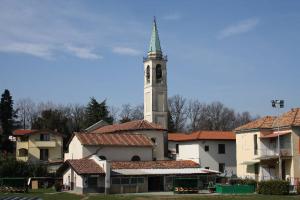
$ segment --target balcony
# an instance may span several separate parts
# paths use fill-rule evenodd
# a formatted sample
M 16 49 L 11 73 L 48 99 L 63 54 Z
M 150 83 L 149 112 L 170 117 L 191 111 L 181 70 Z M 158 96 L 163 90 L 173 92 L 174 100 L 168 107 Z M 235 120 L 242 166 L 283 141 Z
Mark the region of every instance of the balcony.
M 52 140 L 48 141 L 36 141 L 35 144 L 37 147 L 47 148 L 56 147 L 56 141 Z
M 28 160 L 28 156 L 17 156 L 16 158 L 17 160 L 27 162 Z
M 269 149 L 268 148 L 264 149 L 261 149 L 259 152 L 259 157 L 258 155 L 257 159 L 262 160 L 275 159 L 279 157 L 278 153 L 278 149 L 277 148 L 273 148 Z M 281 148 L 280 151 L 280 156 L 283 157 L 291 157 L 292 155 L 291 148 Z
M 28 141 L 20 142 L 18 140 L 17 145 L 17 149 L 28 149 Z

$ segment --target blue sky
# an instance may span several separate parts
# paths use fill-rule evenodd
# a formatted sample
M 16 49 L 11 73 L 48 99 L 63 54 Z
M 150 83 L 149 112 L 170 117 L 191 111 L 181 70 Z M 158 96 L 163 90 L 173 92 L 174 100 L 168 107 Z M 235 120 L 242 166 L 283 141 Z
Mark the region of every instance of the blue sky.
M 300 107 L 300 93 L 298 80 L 300 73 L 300 1 L 255 0 L 251 1 L 230 0 L 184 1 L 153 0 L 149 1 L 90 1 L 30 1 L 0 0 L 0 92 L 6 88 L 10 90 L 15 100 L 29 97 L 36 101 L 52 101 L 56 103 L 87 103 L 91 95 L 101 100 L 106 98 L 110 105 L 119 106 L 126 103 L 139 104 L 143 102 L 143 68 L 142 57 L 146 55 L 150 38 L 153 16 L 156 15 L 163 52 L 168 55 L 168 82 L 169 96 L 177 94 L 204 102 L 220 101 L 238 111 L 248 110 L 253 114 L 265 115 L 276 114 L 269 103 L 272 98 L 286 99 L 286 111 L 293 107 Z

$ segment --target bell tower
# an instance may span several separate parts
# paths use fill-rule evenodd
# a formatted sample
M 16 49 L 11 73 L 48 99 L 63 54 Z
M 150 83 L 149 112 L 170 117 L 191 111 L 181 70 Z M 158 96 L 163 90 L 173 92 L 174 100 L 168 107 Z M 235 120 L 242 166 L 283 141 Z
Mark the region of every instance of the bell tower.
M 163 55 L 162 49 L 161 49 L 157 26 L 155 18 L 154 18 L 151 36 L 150 44 L 147 56 L 143 59 L 144 65 L 144 119 L 150 122 L 152 122 L 160 125 L 167 130 L 168 126 L 168 117 L 167 94 L 167 71 L 166 66 L 167 60 L 167 56 Z

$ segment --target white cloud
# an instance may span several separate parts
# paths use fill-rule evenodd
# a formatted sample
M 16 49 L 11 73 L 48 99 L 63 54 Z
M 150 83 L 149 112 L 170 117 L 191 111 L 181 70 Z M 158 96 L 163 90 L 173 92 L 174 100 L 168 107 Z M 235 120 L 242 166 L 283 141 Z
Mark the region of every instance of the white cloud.
M 41 44 L 25 43 L 8 43 L 10 44 L 2 45 L 0 47 L 0 51 L 3 52 L 22 53 L 31 55 L 36 56 L 41 58 L 50 59 L 52 55 L 51 56 L 51 51 L 49 47 L 46 45 Z
M 71 45 L 65 45 L 67 51 L 69 51 L 69 52 L 74 54 L 76 56 L 83 59 L 99 59 L 103 58 L 103 57 L 92 52 L 92 49 L 80 47 L 76 47 Z
M 2 0 L 0 8 L 0 51 L 12 53 L 21 53 L 47 59 L 54 59 L 60 54 L 72 54 L 83 59 L 98 59 L 103 57 L 97 54 L 93 51 L 95 49 L 103 51 L 105 49 L 109 51 L 114 45 L 116 37 L 121 42 L 125 41 L 137 45 L 138 40 L 145 37 L 145 26 L 134 19 L 124 21 L 115 16 L 111 16 L 111 14 L 103 8 L 103 10 L 96 13 L 92 12 L 82 5 L 82 2 L 66 1 L 58 1 L 54 3 L 51 1 L 33 1 L 27 2 L 12 0 Z M 128 54 L 138 54 L 135 50 L 129 51 Z M 68 46 L 65 44 L 73 44 Z M 119 49 L 120 53 L 123 51 Z
M 135 49 L 127 47 L 114 47 L 113 50 L 113 52 L 119 54 L 124 55 L 128 55 L 133 56 L 140 55 L 141 53 L 141 52 Z
M 231 25 L 227 27 L 220 31 L 220 32 L 217 37 L 218 39 L 222 39 L 228 37 L 240 34 L 248 32 L 255 28 L 258 24 L 259 23 L 259 19 L 257 18 L 252 18 L 250 19 L 244 20 L 237 23 L 238 24 Z
M 162 17 L 164 20 L 179 20 L 181 17 L 182 16 L 177 13 L 171 13 L 173 14 L 169 14 Z

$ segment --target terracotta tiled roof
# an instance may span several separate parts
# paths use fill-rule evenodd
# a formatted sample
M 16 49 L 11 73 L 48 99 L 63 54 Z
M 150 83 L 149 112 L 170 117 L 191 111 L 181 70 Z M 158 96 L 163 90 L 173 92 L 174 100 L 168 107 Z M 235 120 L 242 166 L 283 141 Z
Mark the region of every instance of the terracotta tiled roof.
M 274 121 L 276 118 L 277 117 L 267 116 L 262 118 L 261 118 L 248 123 L 239 127 L 234 130 L 236 131 L 249 130 L 254 129 L 268 129 L 272 128 Z
M 276 119 L 273 124 L 273 128 L 277 127 L 278 126 L 277 124 L 279 121 L 279 126 L 282 127 L 299 126 L 300 126 L 300 108 L 295 108 L 285 113 L 280 116 L 278 122 L 277 119 Z
M 35 132 L 37 132 L 37 130 L 22 129 L 18 129 L 14 131 L 13 134 L 13 135 L 18 136 L 24 135 L 31 134 Z
M 168 140 L 171 141 L 184 141 L 203 140 L 236 140 L 235 135 L 233 132 L 229 131 L 199 131 L 188 134 L 184 133 L 169 133 L 168 136 Z
M 252 130 L 261 129 L 273 129 L 278 127 L 283 128 L 287 127 L 300 126 L 300 108 L 294 108 L 287 112 L 282 114 L 279 118 L 275 117 L 267 116 L 256 120 L 244 125 L 239 127 L 235 129 L 235 132 L 239 132 Z
M 73 168 L 76 173 L 80 175 L 83 174 L 105 174 L 104 170 L 93 160 L 91 159 L 74 159 L 72 160 L 67 160 L 66 163 L 70 165 L 69 166 Z
M 141 130 L 159 130 L 163 131 L 166 129 L 164 129 L 160 126 L 157 124 L 151 123 L 145 120 L 137 120 L 133 121 L 127 122 L 126 123 L 110 125 L 102 127 L 91 132 L 96 133 L 111 133 L 128 131 Z
M 176 161 L 172 160 L 162 160 L 158 161 L 115 161 L 111 162 L 111 168 L 114 169 L 171 169 L 190 168 L 196 168 L 200 167 L 200 165 L 190 160 L 180 160 Z
M 14 131 L 13 134 L 15 136 L 19 136 L 28 135 L 35 134 L 50 133 L 59 135 L 63 135 L 62 134 L 56 131 L 46 129 L 40 130 L 36 130 L 22 129 L 18 129 Z
M 152 143 L 151 139 L 144 135 L 140 134 L 119 134 L 117 133 L 113 134 L 109 134 L 89 133 L 75 133 L 75 134 L 81 143 L 81 144 L 86 145 L 105 145 L 110 146 L 108 145 L 115 146 L 153 146 L 153 141 Z

